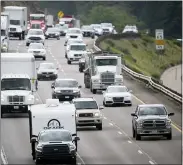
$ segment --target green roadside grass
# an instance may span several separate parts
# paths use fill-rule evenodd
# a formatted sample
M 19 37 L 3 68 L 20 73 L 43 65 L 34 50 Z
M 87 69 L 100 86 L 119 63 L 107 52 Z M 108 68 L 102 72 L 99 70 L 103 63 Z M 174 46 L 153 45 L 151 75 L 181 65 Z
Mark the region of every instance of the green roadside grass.
M 126 65 L 127 66 L 134 71 L 145 75 L 150 76 L 158 80 L 159 80 L 161 75 L 167 68 L 180 64 L 182 60 L 181 42 L 174 40 L 165 40 L 165 51 L 161 54 L 157 53 L 155 47 L 155 40 L 154 38 L 149 36 L 144 35 L 140 37 L 142 38 L 134 39 L 122 39 L 118 40 L 110 39 L 104 39 L 104 40 L 100 42 L 99 46 L 104 50 L 111 51 L 115 53 L 118 53 L 123 54 L 123 59 Z

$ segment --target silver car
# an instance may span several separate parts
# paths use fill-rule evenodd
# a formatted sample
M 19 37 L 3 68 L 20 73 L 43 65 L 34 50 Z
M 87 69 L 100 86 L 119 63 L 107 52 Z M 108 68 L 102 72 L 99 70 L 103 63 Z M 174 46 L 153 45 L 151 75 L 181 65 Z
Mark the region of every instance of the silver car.
M 77 126 L 97 126 L 95 127 L 99 130 L 102 130 L 102 119 L 103 119 L 101 111 L 103 108 L 103 106 L 101 106 L 99 107 L 96 101 L 92 98 L 76 98 L 72 100 L 75 105 L 76 109 L 76 122 Z
M 163 136 L 170 140 L 172 139 L 172 134 L 171 119 L 168 117 L 174 115 L 174 113 L 168 113 L 165 106 L 161 104 L 144 104 L 142 105 L 138 105 L 136 108 L 135 113 L 132 113 L 131 116 L 133 116 L 132 121 L 132 127 L 133 137 L 137 139 L 135 140 L 141 140 L 141 136 Z

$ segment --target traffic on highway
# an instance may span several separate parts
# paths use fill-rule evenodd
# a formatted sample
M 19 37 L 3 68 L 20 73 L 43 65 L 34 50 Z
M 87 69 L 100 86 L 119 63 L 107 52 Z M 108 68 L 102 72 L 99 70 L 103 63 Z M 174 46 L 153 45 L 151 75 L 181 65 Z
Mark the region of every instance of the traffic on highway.
M 110 23 L 97 23 L 90 25 L 84 25 L 81 27 L 76 24 L 75 18 L 69 17 L 61 18 L 57 24 L 52 21 L 53 16 L 49 16 L 47 20 L 45 14 L 30 14 L 30 20 L 27 20 L 27 7 L 6 6 L 1 14 L 1 32 L 3 28 L 4 35 L 1 39 L 1 76 L 1 157 L 3 164 L 121 164 L 181 164 L 182 156 L 182 145 L 181 140 L 182 136 L 181 119 L 181 113 L 178 106 L 173 102 L 161 94 L 149 90 L 139 83 L 124 74 L 121 68 L 122 64 L 121 55 L 116 53 L 97 51 L 92 48 L 97 37 L 111 33 L 116 34 L 115 27 Z M 138 28 L 134 25 L 127 25 L 121 33 L 138 33 Z

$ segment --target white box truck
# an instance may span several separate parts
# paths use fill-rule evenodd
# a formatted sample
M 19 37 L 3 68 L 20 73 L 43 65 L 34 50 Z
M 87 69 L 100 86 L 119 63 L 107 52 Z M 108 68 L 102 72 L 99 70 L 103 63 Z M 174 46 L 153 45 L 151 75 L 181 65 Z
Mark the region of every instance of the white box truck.
M 77 138 L 76 119 L 76 110 L 75 105 L 68 102 L 66 102 L 60 103 L 58 99 L 47 99 L 45 104 L 41 104 L 33 105 L 30 107 L 29 114 L 29 124 L 30 140 L 32 152 L 33 160 L 40 158 L 42 159 L 47 158 L 45 159 L 50 159 L 50 156 L 52 159 L 57 158 L 59 153 L 60 159 L 63 156 L 69 156 L 70 150 L 68 154 L 67 152 L 69 151 L 65 151 L 64 153 L 62 149 L 64 142 L 59 142 L 58 140 L 54 142 L 45 141 L 45 142 L 41 147 L 37 144 L 39 140 L 38 137 L 40 132 L 44 130 L 53 129 L 60 129 L 60 128 L 68 131 L 71 133 L 73 141 L 77 152 L 77 141 L 75 141 L 76 136 Z M 55 156 L 55 152 L 53 152 L 54 149 L 58 147 L 59 146 L 61 153 L 56 152 L 58 153 Z M 49 147 L 50 148 L 49 153 L 45 150 Z M 45 144 L 47 148 L 43 148 Z
M 18 37 L 20 41 L 22 39 L 24 40 L 25 39 L 25 35 L 27 28 L 27 7 L 11 6 L 7 6 L 5 7 L 4 8 L 4 12 L 8 12 L 10 17 L 10 21 L 9 36 L 12 37 Z
M 36 92 L 37 88 L 37 79 L 36 66 L 35 59 L 32 53 L 2 53 L 1 56 L 1 117 L 3 117 L 3 114 L 8 113 L 12 113 L 21 112 L 26 113 L 28 112 L 28 108 L 29 106 L 34 104 L 35 101 L 34 96 L 34 92 Z
M 9 14 L 4 12 L 1 12 L 1 52 L 8 52 L 9 48 L 9 37 L 8 33 L 9 27 Z

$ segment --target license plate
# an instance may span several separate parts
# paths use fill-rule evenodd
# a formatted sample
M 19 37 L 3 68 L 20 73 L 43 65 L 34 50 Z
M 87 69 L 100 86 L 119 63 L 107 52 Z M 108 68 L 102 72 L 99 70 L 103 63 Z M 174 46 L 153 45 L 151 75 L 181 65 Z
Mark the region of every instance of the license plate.
M 19 106 L 14 106 L 14 109 L 19 109 Z
M 71 98 L 69 96 L 65 96 L 65 98 Z
M 153 130 L 152 133 L 155 134 L 157 133 L 157 130 Z

